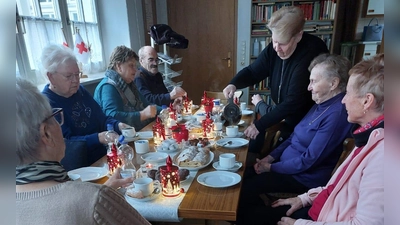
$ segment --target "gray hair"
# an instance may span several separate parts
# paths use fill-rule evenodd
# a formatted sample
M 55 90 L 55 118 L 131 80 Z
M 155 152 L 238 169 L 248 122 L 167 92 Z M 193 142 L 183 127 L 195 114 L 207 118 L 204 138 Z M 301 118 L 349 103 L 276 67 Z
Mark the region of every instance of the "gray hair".
M 279 41 L 283 43 L 287 43 L 293 37 L 298 33 L 302 31 L 305 23 L 304 13 L 299 7 L 293 6 L 284 6 L 272 14 L 271 18 L 266 26 L 280 39 Z
M 139 58 L 139 59 L 143 59 L 145 56 L 145 54 L 146 52 L 155 51 L 157 55 L 157 52 L 156 51 L 153 47 L 149 46 L 144 46 L 140 48 L 138 52 Z
M 16 82 L 16 145 L 17 165 L 29 164 L 30 163 L 38 160 L 37 150 L 39 146 L 40 136 L 40 125 L 46 118 L 48 116 L 52 114 L 52 110 L 48 100 L 45 96 L 40 93 L 36 86 L 23 78 L 17 77 Z
M 339 82 L 338 87 L 341 92 L 345 92 L 349 76 L 348 73 L 351 67 L 351 62 L 345 57 L 340 55 L 325 53 L 323 53 L 314 58 L 310 64 L 311 65 L 307 68 L 310 72 L 315 66 L 319 65 L 324 66 L 324 73 L 323 73 L 326 78 L 335 78 L 335 77 L 339 78 Z
M 66 62 L 71 60 L 77 62 L 77 61 L 76 57 L 71 49 L 62 45 L 52 44 L 45 47 L 42 52 L 41 59 L 42 64 L 44 71 L 45 75 L 48 72 L 52 73 L 56 72 L 56 71 L 58 67 Z

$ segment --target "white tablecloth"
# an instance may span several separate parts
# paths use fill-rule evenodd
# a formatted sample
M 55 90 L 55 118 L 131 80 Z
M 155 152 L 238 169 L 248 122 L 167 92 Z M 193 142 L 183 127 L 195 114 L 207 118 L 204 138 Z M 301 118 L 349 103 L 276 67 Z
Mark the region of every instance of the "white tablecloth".
M 151 221 L 175 222 L 179 222 L 180 218 L 178 216 L 178 208 L 185 195 L 186 191 L 188 190 L 196 175 L 198 171 L 190 171 L 190 175 L 187 180 L 181 183 L 181 188 L 184 188 L 185 193 L 181 193 L 178 197 L 165 197 L 160 193 L 159 197 L 151 201 L 145 202 L 140 202 L 133 200 L 130 198 L 125 196 L 125 198 L 129 204 L 130 204 L 144 217 L 148 220 Z

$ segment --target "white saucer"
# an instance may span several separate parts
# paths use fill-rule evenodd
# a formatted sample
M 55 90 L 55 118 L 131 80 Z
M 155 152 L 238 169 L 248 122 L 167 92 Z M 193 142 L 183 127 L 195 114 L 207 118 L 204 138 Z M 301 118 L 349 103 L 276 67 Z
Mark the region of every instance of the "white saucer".
M 244 120 L 240 120 L 238 124 L 237 125 L 241 126 L 242 125 L 246 122 Z
M 253 114 L 253 111 L 251 110 L 242 110 L 241 113 L 242 111 L 242 115 L 249 115 Z
M 243 136 L 245 134 L 242 132 L 238 132 L 238 134 L 236 136 L 232 137 L 228 137 L 224 131 L 221 135 L 222 137 L 227 138 L 239 138 Z
M 234 166 L 234 167 L 227 169 L 228 168 L 223 168 L 219 166 L 219 161 L 213 163 L 213 168 L 217 170 L 227 171 L 234 172 L 238 171 L 242 166 L 242 163 L 240 162 L 236 162 Z
M 126 192 L 125 193 L 125 198 L 138 202 L 144 202 L 151 201 L 159 197 L 162 193 L 162 191 L 160 191 L 157 193 L 153 193 L 150 195 L 146 197 L 142 198 L 135 198 L 128 195 L 128 191 Z

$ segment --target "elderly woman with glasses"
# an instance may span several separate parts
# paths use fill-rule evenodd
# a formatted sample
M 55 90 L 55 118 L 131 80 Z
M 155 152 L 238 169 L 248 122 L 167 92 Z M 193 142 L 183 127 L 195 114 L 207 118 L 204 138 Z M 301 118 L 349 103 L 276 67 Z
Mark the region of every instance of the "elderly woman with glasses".
M 133 208 L 127 202 L 115 189 L 132 182 L 133 178 L 121 179 L 118 170 L 104 185 L 70 180 L 65 169 L 61 166 L 60 161 L 65 155 L 65 144 L 60 126 L 63 122 L 63 110 L 59 108 L 52 110 L 48 101 L 30 82 L 17 77 L 16 90 L 16 132 L 17 136 L 16 147 L 16 214 L 17 224 L 141 224 L 145 225 L 150 224 Z
M 345 105 L 348 115 L 347 120 L 353 124 L 352 135 L 355 141 L 355 147 L 346 159 L 336 171 L 326 185 L 311 189 L 297 197 L 286 199 L 280 199 L 273 203 L 271 212 L 263 211 L 264 218 L 282 216 L 277 225 L 334 225 L 338 224 L 345 225 L 384 225 L 384 115 L 384 55 L 380 54 L 370 59 L 364 60 L 355 65 L 349 72 L 350 76 L 342 103 Z M 274 225 L 277 221 L 272 221 Z
M 133 126 L 138 131 L 148 124 L 153 121 L 157 114 L 161 111 L 161 107 L 155 105 L 151 105 L 139 91 L 133 81 L 137 72 L 137 65 L 138 55 L 131 49 L 122 45 L 115 48 L 110 57 L 110 62 L 104 78 L 95 89 L 94 98 L 99 104 L 106 115 L 111 116 L 121 121 Z
M 44 88 L 42 93 L 47 96 L 53 108 L 63 108 L 65 117 L 64 123 L 62 126 L 63 135 L 67 140 L 67 146 L 66 157 L 61 161 L 66 169 L 70 170 L 78 167 L 89 166 L 105 155 L 107 142 L 105 135 L 108 124 L 112 124 L 115 131 L 119 133 L 122 128 L 130 126 L 110 117 L 106 116 L 88 91 L 84 87 L 80 85 L 80 72 L 75 55 L 70 49 L 60 45 L 49 45 L 43 50 L 41 58 L 42 64 L 49 82 Z

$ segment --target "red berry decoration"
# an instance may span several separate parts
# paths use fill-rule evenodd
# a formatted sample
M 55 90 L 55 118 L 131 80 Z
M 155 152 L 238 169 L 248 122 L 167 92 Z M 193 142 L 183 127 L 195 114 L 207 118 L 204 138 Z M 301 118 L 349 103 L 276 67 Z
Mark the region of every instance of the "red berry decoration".
M 180 188 L 180 193 L 185 193 L 185 192 L 184 188 Z

